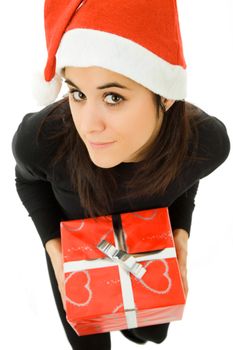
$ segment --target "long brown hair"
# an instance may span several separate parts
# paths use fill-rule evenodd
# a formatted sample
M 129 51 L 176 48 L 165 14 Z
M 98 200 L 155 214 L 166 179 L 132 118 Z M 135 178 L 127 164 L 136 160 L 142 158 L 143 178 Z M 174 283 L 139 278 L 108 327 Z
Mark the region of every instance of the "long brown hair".
M 195 156 L 195 152 L 198 144 L 198 135 L 196 127 L 196 116 L 200 115 L 200 109 L 192 104 L 183 100 L 177 101 L 166 111 L 163 108 L 160 95 L 154 94 L 154 100 L 157 112 L 163 110 L 163 121 L 159 132 L 153 144 L 144 153 L 143 161 L 140 161 L 134 169 L 133 174 L 127 181 L 127 191 L 120 197 L 130 200 L 137 197 L 145 196 L 162 195 L 166 190 L 169 184 L 180 174 L 182 167 L 188 160 L 203 159 Z M 118 184 L 116 176 L 115 167 L 106 169 L 98 167 L 91 161 L 86 147 L 79 135 L 74 125 L 67 96 L 61 100 L 55 103 L 54 107 L 47 117 L 43 120 L 37 136 L 39 136 L 45 121 L 52 120 L 62 120 L 62 128 L 58 129 L 52 134 L 50 134 L 49 139 L 57 139 L 59 147 L 51 160 L 51 165 L 54 166 L 65 158 L 67 167 L 67 174 L 70 174 L 70 178 L 74 192 L 78 194 L 81 203 L 87 216 L 95 217 L 101 215 L 106 215 L 110 213 L 112 209 L 112 200 L 118 188 Z M 190 153 L 190 143 L 193 146 Z

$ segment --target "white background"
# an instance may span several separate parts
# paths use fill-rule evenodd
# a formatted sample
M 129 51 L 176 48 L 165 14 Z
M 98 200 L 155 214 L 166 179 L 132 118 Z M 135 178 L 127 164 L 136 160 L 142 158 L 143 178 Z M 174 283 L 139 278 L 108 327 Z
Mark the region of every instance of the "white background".
M 31 350 L 50 349 L 63 350 L 70 349 L 57 312 L 53 298 L 42 244 L 30 218 L 21 203 L 16 192 L 14 182 L 14 160 L 11 150 L 11 140 L 18 125 L 25 114 L 40 109 L 31 96 L 30 81 L 34 70 L 43 66 L 46 57 L 43 27 L 43 0 L 22 0 L 5 2 L 1 6 L 0 30 L 1 40 L 1 183 L 1 252 L 0 256 L 1 278 L 1 314 L 1 330 L 0 347 L 5 350 L 18 349 Z M 162 349 L 196 350 L 198 348 L 213 348 L 232 349 L 233 342 L 232 338 L 233 292 L 232 280 L 233 254 L 232 199 L 232 180 L 233 176 L 232 153 L 226 162 L 210 175 L 201 180 L 197 196 L 189 244 L 188 266 L 189 292 L 183 320 L 174 322 L 170 325 L 168 337 L 160 346 L 149 342 L 143 348 L 149 350 L 158 346 Z M 188 93 L 187 100 L 199 106 L 211 115 L 218 117 L 226 125 L 231 140 L 233 133 L 232 90 L 233 80 L 233 28 L 232 24 L 233 10 L 233 0 L 186 0 L 178 2 L 185 56 L 188 67 Z M 120 343 L 130 350 L 141 346 L 127 341 L 120 332 L 111 332 L 112 349 L 117 350 Z

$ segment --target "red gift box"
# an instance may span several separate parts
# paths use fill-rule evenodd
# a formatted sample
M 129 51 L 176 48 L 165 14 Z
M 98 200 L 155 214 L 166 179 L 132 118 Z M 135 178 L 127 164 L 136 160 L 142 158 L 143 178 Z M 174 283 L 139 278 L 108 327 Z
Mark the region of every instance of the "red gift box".
M 64 267 L 66 302 L 66 318 L 79 336 L 84 335 L 153 325 L 182 319 L 185 303 L 185 296 L 178 264 L 170 221 L 168 207 L 161 208 L 89 218 L 61 222 L 61 238 Z

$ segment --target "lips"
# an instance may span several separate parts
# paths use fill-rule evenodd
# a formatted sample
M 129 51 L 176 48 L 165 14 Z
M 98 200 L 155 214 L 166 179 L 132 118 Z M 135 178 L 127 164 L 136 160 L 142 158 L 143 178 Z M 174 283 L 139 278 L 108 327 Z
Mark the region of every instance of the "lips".
M 113 144 L 114 142 L 115 144 L 115 141 L 111 142 L 99 143 L 90 142 L 89 140 L 90 147 L 91 146 L 95 148 L 104 148 L 109 146 Z
M 114 142 L 110 142 L 100 143 L 88 141 L 92 144 L 95 145 L 105 145 L 113 143 Z

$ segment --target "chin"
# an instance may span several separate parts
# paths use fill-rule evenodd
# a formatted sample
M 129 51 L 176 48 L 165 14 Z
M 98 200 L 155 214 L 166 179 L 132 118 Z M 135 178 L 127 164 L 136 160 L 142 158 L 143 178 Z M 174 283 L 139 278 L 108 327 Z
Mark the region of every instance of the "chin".
M 107 160 L 106 162 L 106 160 L 98 161 L 95 159 L 91 159 L 92 162 L 98 167 L 106 169 L 114 167 L 120 164 L 123 161 L 111 161 Z

